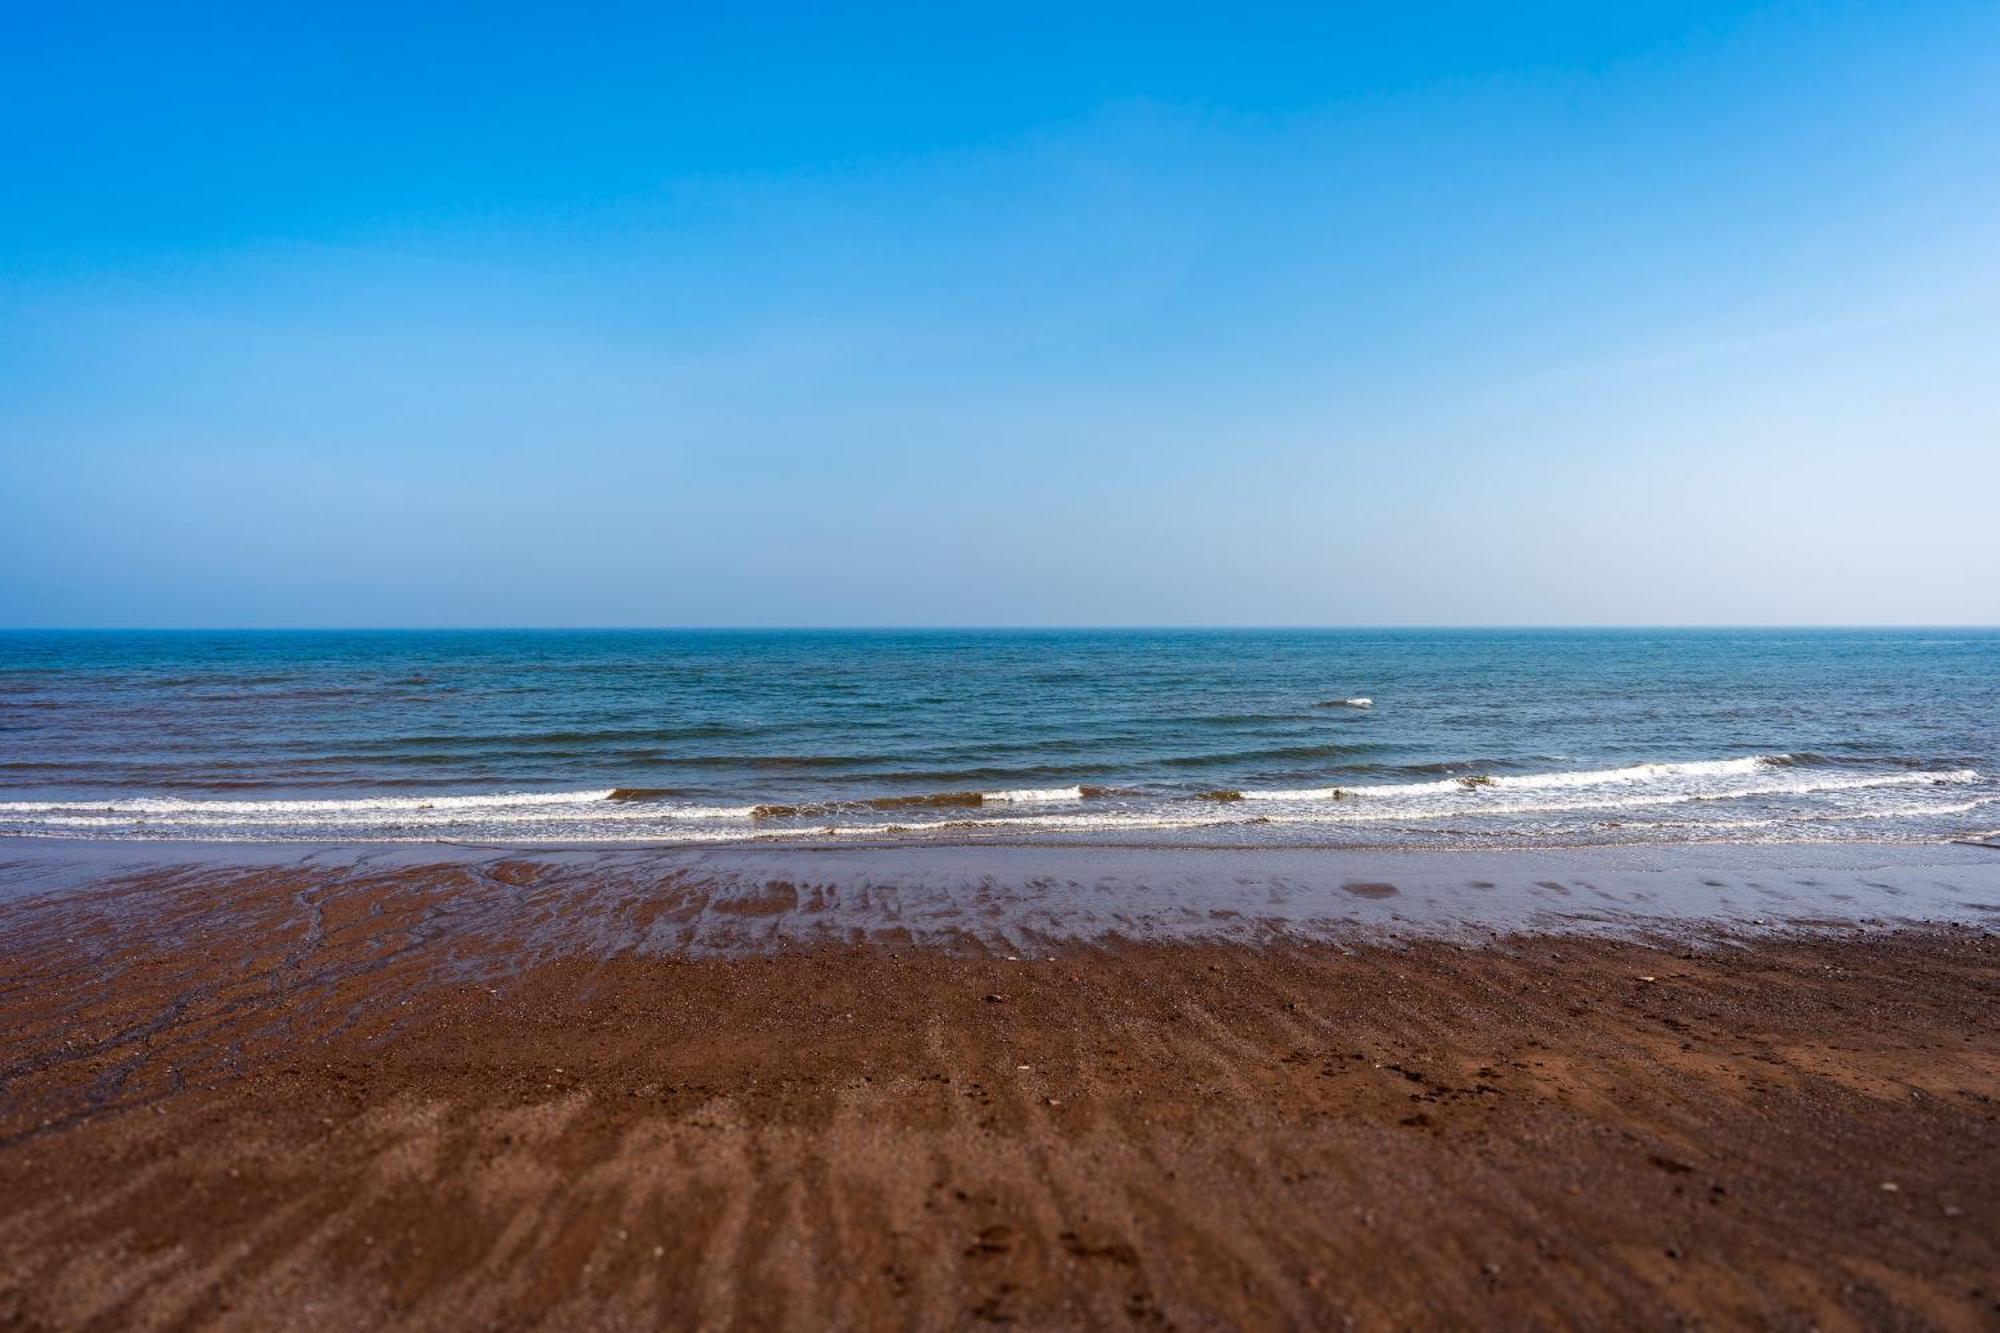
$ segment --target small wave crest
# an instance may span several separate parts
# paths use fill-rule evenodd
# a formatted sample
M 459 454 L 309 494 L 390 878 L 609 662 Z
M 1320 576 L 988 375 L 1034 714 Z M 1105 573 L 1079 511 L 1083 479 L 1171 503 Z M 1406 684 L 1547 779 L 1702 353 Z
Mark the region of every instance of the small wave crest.
M 0 802 L 0 814 L 133 814 L 145 816 L 189 815 L 219 817 L 294 816 L 361 814 L 417 814 L 429 811 L 454 811 L 568 806 L 614 798 L 612 788 L 587 791 L 525 792 L 414 797 L 372 797 L 236 800 L 213 798 L 139 797 L 97 801 L 28 801 Z
M 1551 792 L 1601 790 L 1612 796 L 1646 788 L 1668 793 L 1684 792 L 1690 797 L 1706 794 L 1728 794 L 1733 781 L 1765 775 L 1775 778 L 1784 770 L 1829 767 L 1791 754 L 1724 759 L 1649 763 L 1621 767 L 1528 774 L 1467 773 L 1418 782 L 1361 784 L 1300 789 L 1255 789 L 1201 794 L 1210 799 L 1301 801 L 1351 799 L 1398 801 L 1468 793 Z M 1899 767 L 1901 771 L 1888 774 L 1815 777 L 1803 772 L 1771 791 L 1795 791 L 1802 794 L 1859 783 L 1871 785 L 1935 782 L 1954 783 L 1977 779 L 1974 769 L 1920 770 Z
M 976 791 L 960 791 L 881 797 L 857 800 L 759 804 L 752 809 L 752 818 L 764 820 L 810 817 L 816 818 L 843 813 L 900 811 L 981 806 L 985 795 Z
M 982 799 L 987 802 L 1002 803 L 1042 803 L 1085 799 L 1087 790 L 1079 785 L 1061 788 L 1017 789 L 982 793 Z
M 1079 800 L 1109 793 L 1109 788 L 1072 786 L 1067 788 L 1019 789 L 988 792 L 960 791 L 903 795 L 855 800 L 759 804 L 752 809 L 752 817 L 761 820 L 772 820 L 811 817 L 816 818 L 845 813 L 870 812 L 921 811 L 932 809 L 974 808 L 986 805 L 1024 804 Z
M 1786 756 L 1636 765 L 1619 768 L 1518 775 L 1471 774 L 1425 782 L 1275 790 L 1246 790 L 1234 795 L 1240 799 L 1305 807 L 1351 802 L 1346 813 L 1337 816 L 1297 808 L 1285 816 L 1313 821 L 1399 819 L 1420 821 L 1466 814 L 1492 816 L 1609 811 L 1686 803 L 1778 798 L 1815 802 L 1873 790 L 1929 786 L 1958 786 L 1982 780 L 1979 771 L 1969 768 L 1856 773 L 1793 765 Z

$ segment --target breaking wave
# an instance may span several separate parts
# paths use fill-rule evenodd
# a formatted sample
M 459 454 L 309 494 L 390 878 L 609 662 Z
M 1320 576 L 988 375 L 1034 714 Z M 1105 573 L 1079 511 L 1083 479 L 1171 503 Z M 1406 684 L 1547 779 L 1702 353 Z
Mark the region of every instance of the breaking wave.
M 1663 830 L 1879 826 L 1892 820 L 1947 822 L 2000 801 L 1992 780 L 1973 767 L 1913 767 L 1897 760 L 1852 761 L 1800 753 L 1518 773 L 1473 771 L 1400 782 L 1371 781 L 1313 787 L 1143 788 L 1089 785 L 938 792 L 751 804 L 722 803 L 673 788 L 624 787 L 450 795 L 238 800 L 181 796 L 0 802 L 0 835 L 313 841 L 433 840 L 451 838 L 693 842 L 809 835 L 880 837 L 943 831 L 1024 835 L 1153 834 L 1232 827 L 1323 829 L 1334 826 L 1501 837 L 1627 825 L 1636 815 Z M 1952 788 L 1950 795 L 1922 796 L 1926 788 Z
M 1439 798 L 1457 798 L 1456 810 L 1463 810 L 1465 797 L 1486 798 L 1490 810 L 1494 799 L 1518 793 L 1573 793 L 1574 799 L 1551 805 L 1506 804 L 1512 810 L 1607 807 L 1774 795 L 1798 795 L 1876 787 L 1976 782 L 1980 775 L 1972 768 L 1931 771 L 1902 769 L 1888 773 L 1847 775 L 1815 774 L 1788 754 L 1742 758 L 1633 765 L 1624 767 L 1517 775 L 1474 773 L 1428 781 L 1390 784 L 1360 784 L 1299 789 L 1251 789 L 1206 793 L 1208 799 L 1283 802 L 1355 801 L 1360 803 L 1435 804 Z M 1792 777 L 1785 770 L 1807 769 Z

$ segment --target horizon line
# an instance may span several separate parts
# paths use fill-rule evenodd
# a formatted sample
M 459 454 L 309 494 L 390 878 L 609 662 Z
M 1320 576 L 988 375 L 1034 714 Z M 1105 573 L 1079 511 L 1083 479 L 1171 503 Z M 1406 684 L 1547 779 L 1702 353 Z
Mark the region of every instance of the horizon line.
M 122 633 L 870 633 L 1338 632 L 1557 631 L 1861 631 L 2000 630 L 1998 622 L 1656 622 L 1643 622 L 1283 623 L 1265 624 L 1114 622 L 1095 624 L 920 623 L 916 624 L 659 624 L 296 625 L 0 625 L 0 634 L 53 633 L 105 634 Z

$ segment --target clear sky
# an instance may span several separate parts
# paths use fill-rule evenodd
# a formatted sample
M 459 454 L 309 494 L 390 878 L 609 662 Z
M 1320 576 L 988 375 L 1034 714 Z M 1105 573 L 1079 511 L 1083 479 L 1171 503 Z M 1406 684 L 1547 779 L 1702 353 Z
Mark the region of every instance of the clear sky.
M 404 4 L 15 6 L 0 51 L 0 625 L 2000 623 L 2000 5 L 1970 4 L 1051 5 L 812 7 Z

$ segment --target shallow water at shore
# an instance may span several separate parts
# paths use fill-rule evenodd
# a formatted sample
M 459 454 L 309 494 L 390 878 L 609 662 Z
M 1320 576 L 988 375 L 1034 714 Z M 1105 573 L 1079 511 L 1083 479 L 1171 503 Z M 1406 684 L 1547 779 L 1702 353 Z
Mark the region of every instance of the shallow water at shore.
M 1029 956 L 1110 939 L 1159 943 L 1468 940 L 1523 932 L 1690 938 L 1806 929 L 2000 923 L 2000 848 L 1897 845 L 1626 847 L 1500 852 L 1330 849 L 962 846 L 510 849 L 473 847 L 144 844 L 23 840 L 0 846 L 0 904 L 74 898 L 78 910 L 111 910 L 160 888 L 227 899 L 245 885 L 294 884 L 366 902 L 384 893 L 435 898 L 456 929 L 501 922 L 530 957 L 602 958 L 617 955 L 750 955 L 831 944 L 877 944 Z

